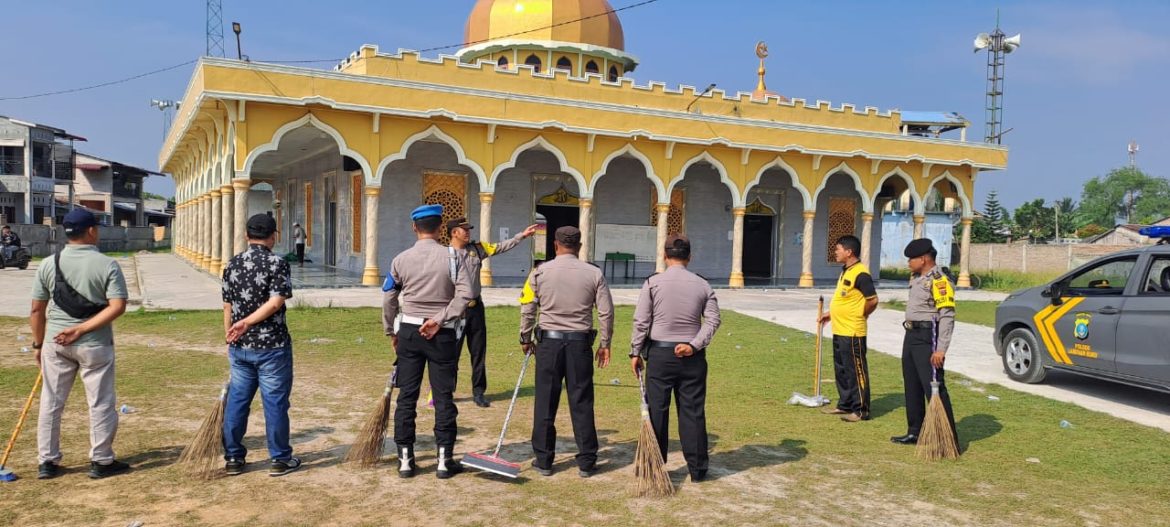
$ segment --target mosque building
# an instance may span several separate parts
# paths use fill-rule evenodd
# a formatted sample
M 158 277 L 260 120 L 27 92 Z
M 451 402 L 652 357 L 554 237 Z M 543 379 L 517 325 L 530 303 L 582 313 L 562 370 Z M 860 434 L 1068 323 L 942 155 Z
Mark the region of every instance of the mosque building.
M 916 233 L 921 235 L 928 192 L 957 205 L 962 228 L 959 286 L 968 286 L 967 261 L 975 180 L 980 172 L 1006 168 L 1007 148 L 966 140 L 965 121 L 955 127 L 953 116 L 916 112 L 912 123 L 902 112 L 786 97 L 768 90 L 764 81 L 765 44 L 756 48 L 761 62 L 755 91 L 737 93 L 632 80 L 639 60 L 626 51 L 622 24 L 606 0 L 478 0 L 467 19 L 463 48 L 453 56 L 425 57 L 416 52 L 385 53 L 367 44 L 331 70 L 208 57 L 198 61 L 158 160 L 177 181 L 176 252 L 196 266 L 218 275 L 229 257 L 245 248 L 244 225 L 249 214 L 271 212 L 281 229 L 277 251 L 290 251 L 292 224 L 304 225 L 312 264 L 377 285 L 393 257 L 413 244 L 408 212 L 422 203 L 442 203 L 447 218 L 466 216 L 476 227 L 476 238 L 495 242 L 540 219 L 550 232 L 561 225 L 577 225 L 583 233 L 582 255 L 621 279 L 639 280 L 663 265 L 660 248 L 671 233 L 688 234 L 695 248 L 691 268 L 719 285 L 790 284 L 806 287 L 836 278 L 840 267 L 832 261 L 832 242 L 851 233 L 862 239 L 864 260 L 875 268 L 881 251 L 882 211 L 889 202 L 909 200 Z M 551 235 L 525 242 L 530 250 L 514 250 L 484 262 L 483 283 L 515 283 L 549 253 Z M 941 126 L 960 129 L 960 138 L 941 137 Z

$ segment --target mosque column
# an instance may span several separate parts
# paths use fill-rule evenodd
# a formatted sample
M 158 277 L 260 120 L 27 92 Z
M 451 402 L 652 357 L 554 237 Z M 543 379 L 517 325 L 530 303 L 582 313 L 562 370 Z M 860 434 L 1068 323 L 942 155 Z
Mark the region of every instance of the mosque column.
M 208 269 L 213 275 L 218 276 L 221 274 L 222 268 L 221 238 L 222 232 L 221 191 L 217 188 L 213 188 L 210 192 L 211 227 L 210 232 L 210 253 L 211 257 Z
M 924 225 L 926 217 L 923 215 L 916 214 L 913 216 L 914 228 L 913 232 L 914 234 L 914 238 L 917 239 L 924 238 Z
M 247 248 L 246 227 L 248 207 L 248 196 L 251 183 L 250 179 L 235 179 L 232 183 L 235 198 L 233 227 L 234 231 L 233 239 L 234 247 L 234 253 L 237 254 L 244 252 Z
M 593 239 L 593 235 L 591 227 L 592 219 L 592 199 L 588 198 L 579 198 L 579 229 L 581 232 L 581 247 L 579 256 L 581 260 L 587 261 L 592 261 Z
M 656 249 L 656 272 L 661 272 L 665 270 L 664 249 L 668 234 L 668 227 L 670 205 L 660 203 L 656 205 L 657 219 L 657 239 L 658 241 Z
M 222 267 L 226 267 L 227 263 L 233 255 L 233 216 L 234 190 L 231 185 L 224 185 L 220 187 L 221 201 L 221 220 L 220 237 L 219 239 L 222 265 L 220 271 L 216 275 L 222 275 Z
M 481 230 L 481 241 L 489 241 L 492 234 L 492 204 L 494 200 L 494 193 L 486 192 L 479 193 L 480 211 L 479 226 Z M 487 287 L 493 286 L 493 279 L 491 267 L 491 258 L 482 260 L 480 275 L 481 285 Z
M 183 218 L 183 207 L 182 203 L 177 203 L 175 209 L 175 213 L 172 219 L 171 226 L 171 236 L 172 254 L 182 257 L 182 250 L 181 229 Z
M 729 280 L 729 287 L 734 288 L 744 288 L 744 277 L 742 271 L 743 231 L 743 225 L 746 208 L 741 207 L 737 207 L 732 210 L 733 216 L 732 263 L 731 272 Z
M 206 271 L 211 271 L 212 267 L 212 251 L 213 239 L 212 235 L 213 225 L 213 215 L 212 202 L 215 201 L 210 192 L 204 194 L 204 198 L 203 207 L 205 216 L 201 229 L 204 251 L 204 259 L 201 267 Z
M 812 269 L 814 220 L 816 215 L 815 211 L 805 210 L 803 214 L 804 223 L 803 227 L 802 246 L 802 271 L 800 277 L 798 286 L 806 288 L 813 287 L 814 281 Z
M 363 192 L 365 197 L 364 236 L 365 265 L 363 270 L 362 285 L 379 285 L 380 271 L 377 260 L 378 254 L 378 212 L 381 187 L 376 186 L 366 186 Z
M 860 258 L 862 262 L 871 272 L 874 271 L 870 267 L 872 244 L 872 231 L 875 214 L 871 213 L 863 213 L 862 218 L 861 253 Z
M 957 280 L 956 287 L 971 288 L 969 261 L 970 257 L 970 245 L 972 222 L 972 218 L 963 218 L 961 221 L 962 228 L 960 252 L 960 272 Z
M 207 203 L 207 198 L 206 194 L 202 194 L 197 198 L 196 207 L 198 214 L 197 224 L 193 232 L 196 237 L 197 256 L 194 262 L 197 268 L 201 269 L 205 268 L 209 259 L 204 235 L 208 214 L 205 206 Z

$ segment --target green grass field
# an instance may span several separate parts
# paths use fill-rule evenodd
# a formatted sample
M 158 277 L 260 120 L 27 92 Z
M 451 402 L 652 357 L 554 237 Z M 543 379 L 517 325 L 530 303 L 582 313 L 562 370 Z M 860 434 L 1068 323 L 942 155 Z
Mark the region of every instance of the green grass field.
M 1000 303 L 992 301 L 968 301 L 958 300 L 956 303 L 956 321 L 963 322 L 990 327 L 995 327 L 995 312 Z M 899 300 L 889 300 L 882 303 L 884 307 L 904 311 L 906 303 Z
M 1170 516 L 1170 444 L 1165 433 L 1063 403 L 952 377 L 950 381 L 964 456 L 956 462 L 928 463 L 915 459 L 912 448 L 892 445 L 887 438 L 905 431 L 899 362 L 879 353 L 870 354 L 874 420 L 850 425 L 816 410 L 784 404 L 793 391 L 810 392 L 813 340 L 809 335 L 729 312 L 708 354 L 710 373 L 707 404 L 712 480 L 698 485 L 687 482 L 675 435 L 667 465 L 680 492 L 669 500 L 631 499 L 632 461 L 639 423 L 638 391 L 621 343 L 628 342 L 631 309 L 619 307 L 613 364 L 595 375 L 602 473 L 589 480 L 578 479 L 572 466 L 573 443 L 566 405 L 559 414 L 557 475 L 544 479 L 529 469 L 533 373 L 529 371 L 502 456 L 526 464 L 520 481 L 467 473 L 448 481 L 435 480 L 430 410 L 420 408 L 418 451 L 423 474 L 412 480 L 398 480 L 392 462 L 364 471 L 339 464 L 364 416 L 380 393 L 392 360 L 376 309 L 306 308 L 289 311 L 297 359 L 292 403 L 293 447 L 308 465 L 287 478 L 267 478 L 259 404 L 255 404 L 249 437 L 251 473 L 208 482 L 193 480 L 172 464 L 211 405 L 227 372 L 217 312 L 130 312 L 118 322 L 118 400 L 139 410 L 122 416 L 116 450 L 136 468 L 131 474 L 95 482 L 86 478 L 88 432 L 82 388 L 75 389 L 63 421 L 63 446 L 68 474 L 50 482 L 35 481 L 35 410 L 9 464 L 24 480 L 1 485 L 0 525 L 201 525 L 701 525 L 717 523 L 740 525 L 1157 525 Z M 478 409 L 469 402 L 469 364 L 464 358 L 457 398 L 460 404 L 460 453 L 493 447 L 522 358 L 516 345 L 517 309 L 489 308 L 489 409 Z M 31 355 L 18 352 L 24 320 L 0 317 L 0 396 L 0 432 L 6 438 L 36 374 Z M 1057 425 L 1063 418 L 1076 425 L 1066 430 Z M 825 381 L 833 376 L 826 357 Z M 832 382 L 821 381 L 831 397 Z
M 988 271 L 990 272 L 973 273 L 973 284 L 978 283 L 978 289 L 1008 293 L 1023 289 L 1045 284 L 1058 277 L 1063 272 L 1033 272 L 1025 273 L 1009 271 Z M 880 272 L 880 278 L 884 280 L 903 281 L 909 280 L 910 274 L 908 269 L 902 268 L 882 268 Z M 957 272 L 957 268 L 951 269 Z

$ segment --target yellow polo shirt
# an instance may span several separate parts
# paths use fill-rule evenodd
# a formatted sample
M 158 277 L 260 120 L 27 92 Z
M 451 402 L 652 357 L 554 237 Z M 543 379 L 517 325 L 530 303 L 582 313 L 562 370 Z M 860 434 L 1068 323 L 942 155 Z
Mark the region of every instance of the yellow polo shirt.
M 864 337 L 867 333 L 867 323 L 864 311 L 866 300 L 877 296 L 871 276 L 865 266 L 859 262 L 843 269 L 830 304 L 830 311 L 833 336 Z

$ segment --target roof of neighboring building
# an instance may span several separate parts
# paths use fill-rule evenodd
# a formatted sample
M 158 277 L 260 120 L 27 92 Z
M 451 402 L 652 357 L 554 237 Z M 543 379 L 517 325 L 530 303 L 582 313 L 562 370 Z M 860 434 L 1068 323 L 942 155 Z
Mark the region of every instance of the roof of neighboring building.
M 8 119 L 10 121 L 23 126 L 47 129 L 53 132 L 55 136 L 60 138 L 81 141 L 87 141 L 86 138 L 69 133 L 63 129 L 51 126 L 22 120 L 2 115 L 0 115 L 0 118 Z
M 77 156 L 91 159 L 99 163 L 77 163 L 77 167 L 83 170 L 98 170 L 110 167 L 124 167 L 131 170 L 143 172 L 148 175 L 167 176 L 163 173 L 119 162 L 101 158 L 93 155 L 80 152 L 76 152 Z
M 169 217 L 174 215 L 172 214 L 161 210 L 144 207 L 144 213 L 148 215 L 163 216 Z M 137 209 L 135 205 L 127 203 L 115 202 L 113 207 L 115 208 L 127 211 L 136 212 Z

